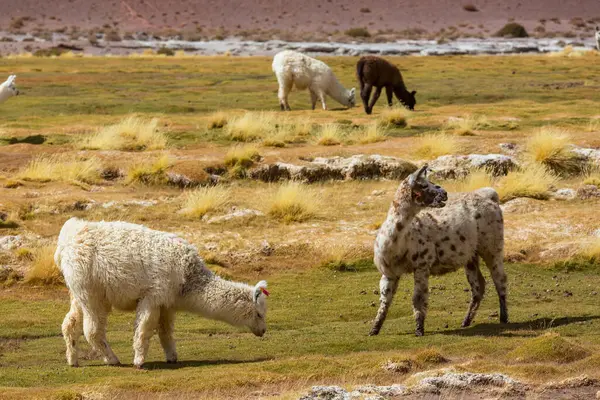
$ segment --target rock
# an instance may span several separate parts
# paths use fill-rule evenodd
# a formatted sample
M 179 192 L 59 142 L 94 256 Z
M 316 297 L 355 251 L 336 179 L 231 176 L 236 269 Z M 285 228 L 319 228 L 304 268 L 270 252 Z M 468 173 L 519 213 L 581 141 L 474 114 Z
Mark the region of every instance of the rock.
M 594 185 L 584 185 L 577 189 L 577 198 L 583 200 L 600 197 L 600 188 Z
M 363 385 L 355 388 L 353 392 L 360 394 L 373 394 L 385 397 L 399 396 L 404 394 L 406 391 L 406 387 L 402 385 L 396 384 L 389 386 L 378 386 L 370 384 L 368 385 Z
M 273 246 L 270 245 L 268 241 L 264 240 L 261 243 L 261 247 L 260 251 L 263 255 L 268 256 L 272 255 L 274 251 L 274 250 Z
M 503 212 L 508 213 L 520 214 L 524 214 L 539 211 L 542 209 L 544 204 L 543 201 L 529 198 L 516 198 L 509 201 L 500 206 Z
M 600 165 L 600 149 L 584 148 L 572 145 L 571 148 L 572 152 L 573 152 L 582 158 L 584 161 L 598 165 Z
M 409 360 L 402 360 L 398 362 L 393 362 L 392 360 L 388 360 L 385 364 L 382 365 L 382 369 L 383 369 L 389 372 L 400 373 L 407 373 L 411 370 L 412 366 L 412 362 Z
M 319 399 L 328 400 L 349 400 L 350 396 L 347 391 L 342 388 L 338 386 L 313 386 L 310 393 L 308 395 L 300 397 L 300 400 L 315 400 Z
M 129 200 L 127 201 L 121 201 L 123 202 L 115 201 L 111 201 L 100 204 L 104 208 L 122 208 L 125 206 L 134 206 L 149 207 L 158 204 L 158 200 Z
M 593 231 L 591 235 L 596 237 L 600 237 L 600 228 L 598 229 L 597 229 L 594 231 Z
M 572 200 L 576 198 L 577 194 L 577 193 L 574 189 L 564 188 L 565 189 L 560 189 L 555 192 L 551 193 L 551 197 L 554 199 L 559 200 Z
M 264 216 L 264 213 L 258 210 L 248 209 L 241 209 L 237 210 L 235 209 L 230 213 L 225 215 L 209 218 L 206 222 L 210 224 L 223 222 L 228 221 L 233 219 L 253 217 L 260 216 Z
M 577 388 L 580 387 L 592 386 L 600 384 L 600 380 L 592 378 L 590 378 L 586 375 L 580 375 L 582 376 L 567 378 L 558 382 L 551 382 L 544 385 L 544 388 L 551 389 Z
M 417 169 L 416 165 L 398 158 L 378 155 L 356 155 L 348 158 L 340 157 L 324 158 L 319 156 L 305 165 L 296 165 L 278 162 L 273 164 L 259 166 L 249 172 L 250 178 L 268 182 L 284 180 L 296 180 L 310 183 L 331 180 L 355 180 L 378 179 L 388 179 L 401 180 Z
M 429 377 L 422 379 L 418 385 L 418 387 L 441 389 L 472 389 L 476 386 L 484 386 L 503 387 L 511 385 L 517 385 L 520 383 L 505 375 L 497 373 L 490 374 L 472 373 L 465 372 L 467 373 L 446 373 L 443 375 L 435 377 Z
M 515 159 L 509 156 L 498 154 L 489 154 L 485 155 L 475 154 L 464 156 L 448 155 L 439 157 L 428 164 L 432 171 L 431 176 L 440 179 L 460 179 L 469 175 L 473 169 L 484 169 L 494 176 L 498 176 L 505 175 L 509 172 L 518 168 L 518 165 Z
M 22 237 L 19 235 L 10 235 L 8 236 L 4 236 L 0 237 L 0 250 L 11 250 L 20 247 L 22 244 Z
M 502 151 L 508 154 L 513 155 L 517 154 L 518 152 L 518 147 L 516 143 L 500 143 L 499 146 Z
M 167 183 L 181 188 L 185 188 L 201 186 L 206 185 L 215 185 L 219 182 L 220 178 L 218 175 L 210 174 L 199 179 L 182 174 L 180 174 L 173 172 L 167 172 Z

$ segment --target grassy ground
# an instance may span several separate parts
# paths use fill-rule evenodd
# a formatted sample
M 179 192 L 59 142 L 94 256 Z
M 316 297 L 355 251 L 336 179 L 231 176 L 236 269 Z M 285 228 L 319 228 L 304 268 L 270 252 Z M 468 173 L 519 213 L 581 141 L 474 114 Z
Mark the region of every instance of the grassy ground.
M 300 221 L 284 216 L 273 206 L 281 186 L 239 179 L 260 154 L 263 161 L 301 162 L 301 158 L 321 155 L 386 154 L 417 161 L 423 135 L 445 133 L 451 140 L 450 153 L 499 153 L 498 143 L 511 142 L 524 146 L 541 126 L 551 125 L 568 133 L 570 143 L 588 147 L 600 146 L 598 133 L 600 68 L 595 55 L 577 58 L 553 56 L 390 58 L 401 67 L 409 90 L 417 90 L 417 111 L 408 115 L 408 127 L 381 125 L 384 100 L 380 99 L 373 116 L 366 116 L 360 107 L 345 111 L 329 99 L 330 111 L 309 110 L 309 93 L 292 92 L 290 114 L 268 113 L 249 147 L 240 147 L 229 126 L 216 123 L 250 111 L 275 111 L 277 86 L 267 58 L 39 58 L 0 59 L 0 74 L 16 73 L 22 96 L 0 105 L 0 212 L 7 214 L 0 226 L 0 236 L 19 233 L 25 240 L 20 249 L 0 251 L 0 264 L 25 273 L 45 262 L 42 249 L 53 244 L 63 222 L 72 215 L 90 219 L 121 219 L 179 233 L 197 245 L 214 269 L 225 276 L 252 282 L 268 278 L 270 291 L 267 335 L 262 340 L 237 329 L 189 315 L 179 316 L 176 333 L 181 364 L 165 365 L 157 339 L 152 342 L 147 370 L 105 367 L 84 348 L 83 368 L 67 368 L 59 326 L 68 308 L 68 295 L 64 287 L 15 284 L 0 289 L 0 398 L 51 397 L 69 399 L 80 393 L 104 393 L 110 398 L 142 398 L 150 392 L 173 398 L 271 396 L 292 397 L 313 383 L 399 383 L 408 376 L 384 371 L 380 366 L 387 360 L 413 359 L 413 372 L 439 367 L 418 353 L 431 347 L 450 361 L 446 364 L 470 371 L 502 371 L 526 381 L 537 382 L 585 373 L 599 378 L 597 288 L 600 281 L 597 266 L 589 262 L 555 264 L 572 256 L 598 226 L 588 211 L 600 206 L 599 200 L 552 201 L 530 200 L 505 212 L 507 261 L 524 263 L 508 265 L 510 325 L 497 325 L 497 300 L 491 284 L 473 328 L 458 329 L 469 300 L 466 280 L 461 272 L 433 279 L 426 337 L 414 338 L 410 302 L 411 278 L 404 279 L 387 322 L 379 337 L 366 337 L 376 310 L 378 277 L 370 260 L 374 235 L 385 215 L 397 181 L 330 182 L 300 188 L 300 197 L 312 199 Z M 149 150 L 127 144 L 127 151 L 86 149 L 86 138 L 133 114 L 148 121 L 155 116 L 168 140 L 165 149 Z M 164 184 L 164 171 L 178 169 L 200 174 L 206 166 L 231 168 L 220 196 L 189 192 Z M 130 363 L 134 315 L 116 312 L 111 317 L 108 338 L 123 363 Z M 345 86 L 354 86 L 354 57 L 326 58 Z M 264 216 L 213 223 L 206 218 L 224 215 L 233 207 L 260 210 Z M 26 168 L 32 159 L 59 152 L 51 174 Z M 318 145 L 325 122 L 339 125 L 338 145 Z M 578 188 L 586 178 L 583 174 L 556 178 L 558 187 Z M 114 180 L 102 179 L 97 168 L 105 170 L 123 168 L 127 176 Z M 450 117 L 467 117 L 468 123 L 448 123 Z M 443 182 L 450 191 L 460 190 L 462 184 Z M 264 240 L 275 249 L 271 255 L 262 251 Z M 563 357 L 575 348 L 578 360 Z M 330 267 L 350 267 L 351 271 L 337 272 Z M 179 213 L 192 206 L 202 212 Z M 375 132 L 372 123 L 379 121 L 380 131 Z M 550 331 L 561 336 L 541 336 Z

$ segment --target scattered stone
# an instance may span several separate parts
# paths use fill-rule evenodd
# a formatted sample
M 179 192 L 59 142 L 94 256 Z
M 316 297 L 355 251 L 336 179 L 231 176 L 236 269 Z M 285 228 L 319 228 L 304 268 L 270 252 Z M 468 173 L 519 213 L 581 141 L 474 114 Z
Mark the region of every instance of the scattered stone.
M 0 237 L 0 250 L 11 250 L 19 247 L 23 244 L 21 235 L 10 235 L 8 236 L 4 236 Z
M 342 388 L 338 386 L 313 386 L 310 393 L 308 395 L 300 397 L 300 400 L 346 400 L 350 399 L 348 392 Z
M 385 179 L 402 180 L 417 169 L 416 165 L 398 158 L 378 155 L 356 155 L 348 158 L 340 157 L 334 157 L 328 158 L 318 157 L 304 165 L 297 165 L 279 162 L 272 164 L 262 165 L 248 172 L 250 178 L 267 182 L 273 182 L 283 180 L 296 180 L 311 183 L 332 180 L 352 180 Z
M 385 397 L 393 397 L 403 395 L 406 391 L 406 387 L 402 385 L 396 384 L 389 386 L 378 386 L 370 384 L 357 387 L 352 393 L 367 394 L 373 394 Z
M 511 385 L 517 385 L 520 383 L 505 375 L 497 373 L 490 374 L 472 373 L 465 372 L 467 373 L 445 373 L 444 375 L 435 377 L 428 377 L 421 380 L 416 388 L 418 392 L 420 388 L 424 388 L 426 392 L 436 392 L 430 389 L 440 390 L 438 389 L 471 389 L 476 386 L 484 386 L 503 387 Z
M 235 209 L 230 213 L 225 215 L 213 217 L 206 220 L 207 223 L 211 224 L 216 223 L 220 223 L 234 219 L 261 216 L 265 214 L 258 210 L 248 209 L 241 209 L 237 210 Z
M 586 375 L 580 375 L 582 376 L 568 378 L 558 382 L 551 382 L 544 385 L 544 388 L 549 389 L 577 388 L 580 387 L 592 386 L 600 384 L 600 380 L 592 378 L 590 378 Z
M 380 196 L 385 194 L 386 193 L 385 190 L 373 190 L 371 194 L 373 196 Z
M 127 201 L 121 201 L 123 202 L 115 201 L 111 201 L 101 204 L 102 207 L 107 209 L 110 208 L 122 208 L 125 206 L 134 206 L 149 207 L 158 204 L 158 200 L 129 200 Z
M 273 245 L 272 247 L 267 240 L 263 240 L 261 244 L 261 247 L 260 251 L 263 255 L 268 256 L 272 255 L 274 251 Z
M 544 204 L 543 201 L 529 198 L 516 198 L 509 201 L 500 206 L 503 212 L 507 213 L 522 214 L 526 214 L 534 212 L 541 210 Z
M 600 188 L 594 185 L 582 185 L 577 191 L 577 198 L 583 200 L 600 197 Z
M 572 145 L 571 150 L 576 154 L 581 157 L 584 161 L 596 164 L 596 165 L 600 165 L 600 149 L 584 148 Z
M 518 147 L 516 143 L 500 143 L 499 146 L 502 151 L 510 155 L 516 155 L 518 152 Z
M 449 155 L 442 156 L 430 162 L 428 166 L 432 169 L 431 176 L 438 179 L 448 180 L 449 179 L 460 179 L 467 176 L 475 169 L 484 169 L 494 176 L 502 176 L 513 170 L 518 169 L 518 164 L 515 159 L 509 156 L 498 154 L 489 154 L 485 155 L 475 154 L 465 156 Z
M 395 362 L 391 360 L 388 360 L 387 362 L 382 365 L 382 369 L 389 372 L 400 373 L 404 374 L 409 372 L 412 368 L 412 362 L 409 360 L 402 360 L 398 362 Z
M 551 197 L 554 199 L 559 200 L 572 200 L 576 198 L 577 196 L 577 192 L 573 189 L 568 188 L 564 188 L 551 193 Z

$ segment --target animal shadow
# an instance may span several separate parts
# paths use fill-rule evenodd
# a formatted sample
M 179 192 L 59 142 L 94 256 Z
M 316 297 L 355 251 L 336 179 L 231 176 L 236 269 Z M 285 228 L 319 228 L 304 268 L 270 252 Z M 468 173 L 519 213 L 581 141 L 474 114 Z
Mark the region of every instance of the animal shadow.
M 530 336 L 525 332 L 536 331 L 543 331 L 555 327 L 567 325 L 580 322 L 592 321 L 600 318 L 600 316 L 583 316 L 579 317 L 541 318 L 533 320 L 515 323 L 500 324 L 498 323 L 487 323 L 477 324 L 467 328 L 451 330 L 447 330 L 439 333 L 445 335 L 470 336 L 498 336 L 507 337 Z M 520 334 L 518 331 L 524 331 Z
M 263 357 L 265 358 L 257 358 L 249 360 L 230 360 L 226 359 L 208 360 L 189 360 L 179 361 L 176 363 L 168 363 L 163 361 L 145 362 L 143 369 L 150 370 L 174 370 L 183 368 L 221 365 L 238 364 L 243 364 L 261 362 L 271 360 L 271 358 Z
M 38 145 L 42 144 L 46 141 L 46 137 L 42 135 L 38 134 L 37 135 L 33 135 L 22 138 L 13 137 L 6 139 L 7 143 L 10 144 L 18 144 L 25 143 L 29 144 Z

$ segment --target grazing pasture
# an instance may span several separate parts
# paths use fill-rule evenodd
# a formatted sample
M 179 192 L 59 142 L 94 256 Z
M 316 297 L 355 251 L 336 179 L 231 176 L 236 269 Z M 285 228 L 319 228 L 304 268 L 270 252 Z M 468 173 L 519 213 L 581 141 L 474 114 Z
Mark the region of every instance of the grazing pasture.
M 598 379 L 600 332 L 600 225 L 596 215 L 600 205 L 600 160 L 593 157 L 600 144 L 600 65 L 596 53 L 567 57 L 567 53 L 535 56 L 389 57 L 419 97 L 415 112 L 381 104 L 368 116 L 359 105 L 347 110 L 330 100 L 330 110 L 311 109 L 309 92 L 293 93 L 289 98 L 291 112 L 279 112 L 278 87 L 269 58 L 160 56 L 110 57 L 0 58 L 0 76 L 17 75 L 20 94 L 0 106 L 0 398 L 110 399 L 171 398 L 297 398 L 315 383 L 340 385 L 409 383 L 413 373 L 441 368 L 475 372 L 501 372 L 534 385 L 584 374 Z M 61 225 L 71 216 L 92 220 L 123 220 L 178 234 L 197 246 L 210 269 L 224 278 L 253 284 L 265 278 L 269 283 L 267 333 L 260 339 L 248 331 L 186 313 L 178 314 L 175 327 L 179 364 L 167 364 L 155 334 L 143 370 L 132 368 L 133 313 L 112 312 L 106 337 L 124 366 L 106 367 L 81 338 L 79 369 L 67 366 L 60 324 L 69 308 L 69 294 L 51 259 Z M 497 297 L 487 268 L 481 268 L 489 287 L 471 327 L 459 328 L 472 295 L 463 270 L 431 278 L 425 337 L 415 337 L 412 310 L 413 276 L 404 276 L 379 336 L 367 336 L 379 304 L 379 274 L 373 264 L 373 242 L 402 176 L 426 161 L 435 169 L 430 178 L 450 194 L 492 185 L 498 191 L 504 215 L 509 324 L 499 324 Z M 374 180 L 372 169 L 335 171 L 322 167 L 358 154 L 395 157 L 408 162 Z M 438 156 L 504 154 L 518 167 L 469 169 Z M 322 57 L 345 88 L 358 87 L 355 74 L 358 57 Z M 291 183 L 280 177 L 297 176 L 277 163 L 306 166 L 302 181 Z M 408 364 L 408 370 L 392 372 L 381 367 L 389 361 Z

